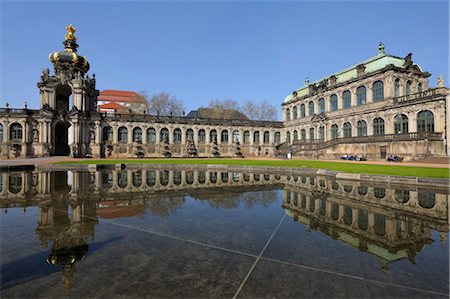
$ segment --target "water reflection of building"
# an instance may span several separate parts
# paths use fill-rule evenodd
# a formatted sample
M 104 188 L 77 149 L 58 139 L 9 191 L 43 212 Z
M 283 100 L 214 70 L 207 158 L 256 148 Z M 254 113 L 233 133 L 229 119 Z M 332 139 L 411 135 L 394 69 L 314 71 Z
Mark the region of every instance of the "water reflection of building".
M 333 181 L 327 180 L 323 177 L 293 177 L 288 180 L 283 199 L 283 207 L 288 215 L 312 229 L 320 231 L 332 237 L 380 258 L 382 262 L 382 268 L 387 269 L 388 262 L 407 258 L 410 262 L 415 263 L 415 256 L 422 250 L 425 245 L 434 242 L 430 231 L 439 230 L 441 243 L 446 241 L 446 234 L 449 229 L 448 206 L 448 195 L 414 187 L 398 187 L 386 185 L 366 184 L 354 181 Z
M 39 171 L 0 173 L 0 208 L 40 206 L 39 223 L 36 233 L 42 245 L 52 242 L 52 252 L 49 257 L 49 262 L 63 265 L 66 277 L 73 275 L 73 264 L 86 254 L 88 237 L 93 237 L 97 217 L 107 218 L 130 217 L 145 213 L 165 217 L 185 205 L 185 196 L 189 195 L 196 200 L 205 200 L 213 207 L 234 208 L 240 203 L 250 206 L 256 203 L 270 203 L 276 201 L 276 192 L 265 196 L 245 196 L 256 192 L 284 188 L 283 207 L 288 215 L 312 229 L 317 230 L 380 258 L 387 268 L 387 262 L 407 258 L 413 263 L 416 254 L 427 244 L 433 242 L 431 230 L 440 231 L 442 243 L 449 229 L 448 190 L 429 190 L 410 185 L 400 186 L 345 180 L 331 180 L 324 176 L 309 177 L 273 174 L 229 172 L 216 169 L 182 169 L 159 170 L 155 168 L 138 168 L 130 169 L 115 168 L 98 170 L 53 172 Z M 71 287 L 68 278 L 65 285 Z

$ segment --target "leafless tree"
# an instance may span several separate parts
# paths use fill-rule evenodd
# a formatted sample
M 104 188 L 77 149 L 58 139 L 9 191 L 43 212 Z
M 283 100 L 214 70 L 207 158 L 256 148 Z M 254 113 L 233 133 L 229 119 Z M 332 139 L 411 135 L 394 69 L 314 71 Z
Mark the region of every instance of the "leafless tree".
M 177 116 L 181 116 L 185 109 L 184 105 L 182 101 L 177 99 L 176 96 L 166 92 L 162 92 L 154 94 L 150 97 L 147 96 L 145 92 L 140 92 L 140 96 L 144 98 L 148 105 L 148 113 L 154 115 L 168 116 L 169 115 Z

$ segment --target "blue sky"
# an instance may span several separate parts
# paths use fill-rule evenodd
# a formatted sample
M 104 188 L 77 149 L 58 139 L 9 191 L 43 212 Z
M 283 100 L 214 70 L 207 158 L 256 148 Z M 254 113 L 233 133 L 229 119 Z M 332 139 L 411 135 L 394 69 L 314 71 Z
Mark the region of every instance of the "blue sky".
M 109 89 L 145 91 L 149 94 L 165 91 L 175 95 L 186 104 L 186 112 L 208 104 L 213 98 L 258 101 L 266 100 L 280 108 L 281 102 L 287 94 L 302 86 L 306 77 L 314 81 L 376 55 L 378 43 L 383 40 L 387 53 L 403 57 L 412 52 L 414 61 L 431 73 L 430 85 L 435 87 L 438 74 L 443 74 L 447 87 L 449 78 L 449 6 L 448 1 L 273 1 L 180 1 L 156 2 L 148 1 L 126 2 L 111 1 L 89 2 L 52 1 L 48 2 L 30 1 L 17 2 L 5 1 L 1 3 L 1 50 L 0 107 L 9 102 L 11 107 L 22 107 L 25 99 L 32 108 L 39 108 L 39 91 L 36 85 L 42 69 L 48 67 L 54 72 L 47 56 L 53 51 L 62 50 L 66 25 L 72 24 L 76 27 L 79 47 L 78 53 L 87 57 L 91 65 L 90 74 L 96 73 L 98 90 Z

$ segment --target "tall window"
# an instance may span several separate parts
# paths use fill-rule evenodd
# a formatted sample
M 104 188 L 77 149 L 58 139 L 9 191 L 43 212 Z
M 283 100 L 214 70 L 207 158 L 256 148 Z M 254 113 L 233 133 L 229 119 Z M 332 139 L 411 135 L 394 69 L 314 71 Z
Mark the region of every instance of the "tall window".
M 377 102 L 385 100 L 384 99 L 384 85 L 383 81 L 377 81 L 373 84 L 372 89 L 372 94 L 373 102 Z
M 232 142 L 235 143 L 239 142 L 239 131 L 235 130 L 232 133 Z
M 410 95 L 411 83 L 411 82 L 412 81 L 408 80 L 405 85 L 405 95 Z
M 20 141 L 22 138 L 22 125 L 18 123 L 13 123 L 10 127 L 10 140 Z
M 289 130 L 286 134 L 286 141 L 289 145 L 291 142 L 291 138 Z
M 303 129 L 301 131 L 301 139 L 302 141 L 306 141 L 306 131 L 307 130 Z
M 133 142 L 142 142 L 142 129 L 138 127 L 137 127 L 133 129 Z
M 162 128 L 160 131 L 160 141 L 163 142 L 169 142 L 169 130 L 166 128 Z
M 182 134 L 181 129 L 177 128 L 173 131 L 173 140 L 174 144 L 181 144 L 182 140 Z
M 214 142 L 218 143 L 217 135 L 217 131 L 214 129 L 213 128 L 210 132 L 210 141 L 211 143 Z
M 385 134 L 384 125 L 384 120 L 381 118 L 375 118 L 373 122 L 373 135 L 380 136 Z
M 298 118 L 298 111 L 297 106 L 294 106 L 293 109 L 293 118 L 294 120 Z
M 243 136 L 243 140 L 244 144 L 246 144 L 250 143 L 250 135 L 249 131 L 244 131 Z
M 148 128 L 147 131 L 147 143 L 150 144 L 155 144 L 156 142 L 156 130 L 153 128 Z
M 308 105 L 309 105 L 309 116 L 312 117 L 314 115 L 315 111 L 314 106 L 314 102 L 310 101 Z
M 403 114 L 398 114 L 394 119 L 394 126 L 395 134 L 403 134 L 408 133 L 408 118 L 407 116 Z
M 221 143 L 223 144 L 227 144 L 228 142 L 228 131 L 226 130 L 222 130 L 221 135 Z
M 400 81 L 399 79 L 395 79 L 394 84 L 394 97 L 398 97 L 400 94 Z
M 431 111 L 427 110 L 426 110 L 419 112 L 417 116 L 417 131 L 420 132 L 434 132 L 434 115 Z
M 324 126 L 320 126 L 319 129 L 319 139 L 320 141 L 324 141 Z
M 319 114 L 321 114 L 325 112 L 325 100 L 324 98 L 320 98 L 318 102 L 319 104 Z
M 112 127 L 108 126 L 105 126 L 103 129 L 103 141 L 106 142 L 111 142 L 113 139 L 113 131 Z
M 337 111 L 338 109 L 338 98 L 336 94 L 332 94 L 334 95 L 331 95 L 330 100 L 330 111 Z
M 301 118 L 305 118 L 306 114 L 305 104 L 301 104 L 300 109 L 301 114 Z
M 315 137 L 315 130 L 314 128 L 310 128 L 309 131 L 310 140 L 311 142 L 314 141 Z
M 259 144 L 260 140 L 260 135 L 259 131 L 255 131 L 254 134 L 253 140 L 255 144 Z
M 351 126 L 350 122 L 346 122 L 345 124 L 344 122 L 343 128 L 344 138 L 348 138 L 352 137 L 352 124 Z
M 288 107 L 286 110 L 286 121 L 290 121 L 291 117 L 290 109 Z
M 364 86 L 359 86 L 357 89 L 357 105 L 362 105 L 366 104 L 367 100 L 366 91 L 366 87 Z
M 338 126 L 335 124 L 334 123 L 331 127 L 331 139 L 333 140 L 338 138 Z
M 343 109 L 347 109 L 351 107 L 351 94 L 349 90 L 347 90 L 343 92 L 342 100 L 343 102 Z
M 206 142 L 206 133 L 204 129 L 200 129 L 198 132 L 198 143 L 203 144 L 207 143 Z
M 269 131 L 265 131 L 263 135 L 263 143 L 265 144 L 269 144 L 270 142 L 270 136 Z
M 422 83 L 418 83 L 417 88 L 417 92 L 422 92 Z
M 368 136 L 367 135 L 367 123 L 365 121 L 361 120 L 357 122 L 357 131 L 358 137 Z
M 128 132 L 127 128 L 125 127 L 120 127 L 118 130 L 118 142 L 125 143 L 127 142 Z
M 275 144 L 279 144 L 281 141 L 281 136 L 280 132 L 275 132 L 274 136 L 274 140 Z
M 294 130 L 293 135 L 293 141 L 297 141 L 298 139 L 298 131 L 296 130 Z

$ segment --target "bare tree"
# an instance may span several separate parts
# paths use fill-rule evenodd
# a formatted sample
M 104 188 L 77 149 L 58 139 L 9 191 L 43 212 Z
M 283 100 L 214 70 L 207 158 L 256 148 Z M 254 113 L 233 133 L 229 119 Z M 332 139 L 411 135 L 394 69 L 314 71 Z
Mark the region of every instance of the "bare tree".
M 256 103 L 252 101 L 247 101 L 242 105 L 241 109 L 242 113 L 243 113 L 253 120 L 276 120 L 277 116 L 277 110 L 275 106 L 270 104 L 265 100 L 259 103 Z
M 140 92 L 141 96 L 144 97 L 148 105 L 148 112 L 153 115 L 166 115 L 181 116 L 185 109 L 184 105 L 182 101 L 177 99 L 175 95 L 171 95 L 170 93 L 164 92 L 154 94 L 149 98 L 144 92 Z

